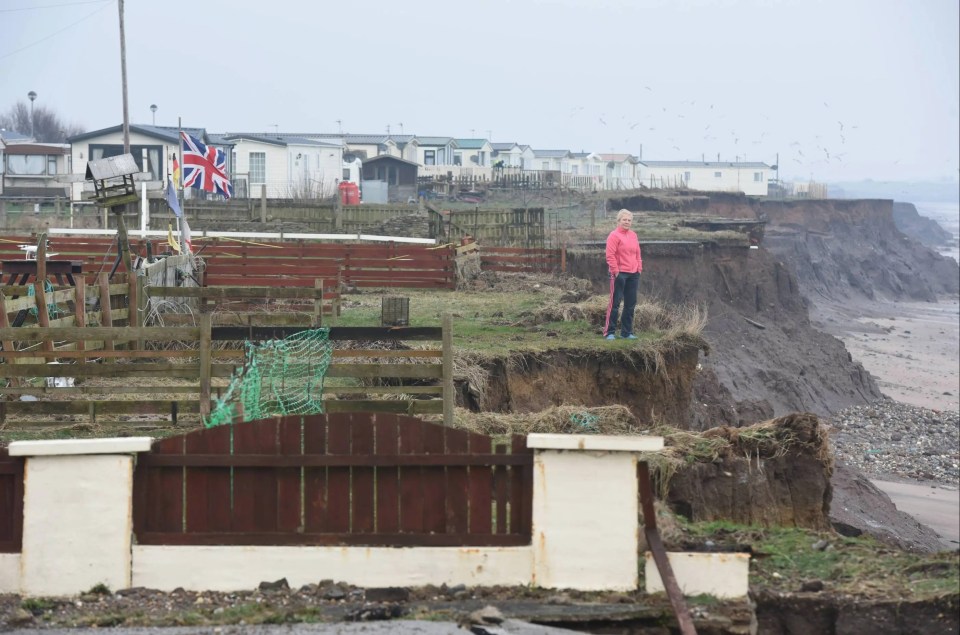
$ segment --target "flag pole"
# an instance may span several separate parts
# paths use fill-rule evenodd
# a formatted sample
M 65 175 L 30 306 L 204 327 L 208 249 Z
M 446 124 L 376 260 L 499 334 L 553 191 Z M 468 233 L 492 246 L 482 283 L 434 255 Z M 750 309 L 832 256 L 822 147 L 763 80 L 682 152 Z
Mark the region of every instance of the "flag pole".
M 181 209 L 181 215 L 178 219 L 178 229 L 180 233 L 181 254 L 189 252 L 186 245 L 184 228 L 185 218 L 185 199 L 183 195 L 183 186 L 182 188 L 184 167 L 182 155 L 182 117 L 178 117 L 178 127 L 177 144 L 178 162 L 180 166 L 180 175 L 178 175 L 178 183 L 175 184 L 176 192 Z

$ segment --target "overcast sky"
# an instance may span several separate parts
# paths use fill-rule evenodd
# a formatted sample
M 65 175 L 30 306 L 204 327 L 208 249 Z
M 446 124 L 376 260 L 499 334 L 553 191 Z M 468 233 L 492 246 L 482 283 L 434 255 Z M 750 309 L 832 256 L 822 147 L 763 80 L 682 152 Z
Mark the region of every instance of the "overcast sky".
M 125 0 L 130 123 L 151 123 L 150 104 L 157 104 L 156 124 L 204 127 L 211 132 L 315 132 L 386 133 L 489 138 L 495 142 L 517 142 L 539 148 L 631 153 L 649 160 L 746 160 L 779 163 L 783 179 L 957 180 L 960 166 L 960 18 L 957 0 L 661 0 L 371 0 L 356 2 L 273 0 Z M 93 130 L 122 122 L 118 0 L 0 0 L 0 110 L 6 111 L 31 90 L 63 119 Z

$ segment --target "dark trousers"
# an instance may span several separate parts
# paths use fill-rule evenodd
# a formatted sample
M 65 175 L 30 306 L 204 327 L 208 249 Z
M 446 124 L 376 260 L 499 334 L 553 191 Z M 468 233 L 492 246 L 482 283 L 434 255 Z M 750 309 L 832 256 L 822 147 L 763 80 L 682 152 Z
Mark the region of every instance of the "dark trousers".
M 610 276 L 610 301 L 608 306 L 604 331 L 604 336 L 614 334 L 616 330 L 619 310 L 621 302 L 623 302 L 623 310 L 620 327 L 621 336 L 625 337 L 633 333 L 633 317 L 637 299 L 637 294 L 640 272 L 633 273 L 619 273 L 616 277 Z

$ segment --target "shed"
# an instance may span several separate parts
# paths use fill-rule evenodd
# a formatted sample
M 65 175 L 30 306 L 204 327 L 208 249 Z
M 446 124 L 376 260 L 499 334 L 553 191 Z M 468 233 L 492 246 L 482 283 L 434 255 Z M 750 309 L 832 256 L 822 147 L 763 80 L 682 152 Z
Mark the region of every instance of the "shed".
M 388 202 L 404 202 L 417 195 L 417 182 L 419 165 L 413 162 L 390 155 L 379 155 L 362 161 L 362 181 L 383 181 L 388 185 Z

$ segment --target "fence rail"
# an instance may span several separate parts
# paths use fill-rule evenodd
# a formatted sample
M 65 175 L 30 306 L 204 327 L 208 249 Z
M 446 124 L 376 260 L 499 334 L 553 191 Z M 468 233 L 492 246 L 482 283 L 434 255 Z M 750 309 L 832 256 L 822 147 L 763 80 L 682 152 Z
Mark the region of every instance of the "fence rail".
M 513 435 L 506 444 L 493 444 L 492 438 L 395 414 L 355 413 L 286 417 L 213 428 L 155 442 L 151 453 L 139 456 L 134 479 L 134 530 L 138 544 L 218 545 L 257 545 L 261 544 L 402 546 L 527 545 L 531 537 L 533 456 L 522 436 Z

